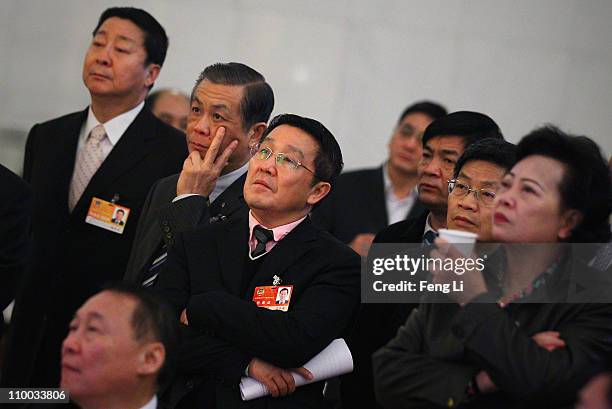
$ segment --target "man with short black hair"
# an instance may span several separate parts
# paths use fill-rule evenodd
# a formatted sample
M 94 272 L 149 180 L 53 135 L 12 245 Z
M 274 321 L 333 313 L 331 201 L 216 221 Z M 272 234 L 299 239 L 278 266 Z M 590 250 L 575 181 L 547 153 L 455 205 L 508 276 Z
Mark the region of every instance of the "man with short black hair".
M 434 120 L 446 115 L 446 109 L 435 102 L 421 101 L 409 106 L 402 112 L 389 142 L 389 155 L 387 161 L 380 167 L 349 172 L 341 175 L 334 191 L 313 214 L 313 221 L 347 244 L 362 256 L 366 256 L 375 234 L 389 225 L 425 212 L 425 208 L 419 200 L 416 186 L 418 178 L 417 169 L 422 154 L 421 139 L 425 128 Z
M 358 255 L 328 233 L 315 227 L 307 215 L 328 194 L 342 168 L 342 155 L 335 138 L 323 125 L 312 119 L 286 114 L 274 118 L 259 144 L 254 149 L 244 187 L 244 197 L 250 211 L 242 217 L 229 219 L 178 235 L 155 288 L 174 306 L 176 316 L 186 327 L 179 372 L 191 382 L 175 382 L 174 390 L 193 385 L 193 378 L 202 380 L 186 397 L 182 407 L 206 407 L 229 408 L 259 407 L 280 408 L 328 407 L 323 397 L 323 381 L 296 388 L 292 375 L 295 371 L 308 378 L 310 374 L 302 366 L 336 338 L 346 336 L 359 302 L 360 286 Z M 238 387 L 241 377 L 247 374 L 265 384 L 273 396 L 260 398 L 259 402 L 242 402 Z M 285 304 L 277 305 L 275 301 L 283 289 L 288 289 Z
M 93 296 L 78 309 L 70 323 L 69 332 L 62 345 L 61 387 L 67 390 L 71 400 L 84 409 L 154 409 L 158 408 L 156 394 L 160 386 L 168 382 L 174 369 L 179 338 L 178 327 L 169 310 L 165 307 L 149 292 L 137 287 L 124 285 L 111 286 Z
M 108 8 L 100 16 L 83 63 L 82 79 L 90 94 L 91 101 L 88 109 L 36 125 L 31 130 L 27 140 L 24 163 L 24 179 L 30 183 L 33 192 L 32 255 L 21 292 L 17 296 L 13 318 L 13 331 L 1 382 L 3 386 L 32 387 L 56 387 L 59 381 L 60 348 L 69 322 L 75 310 L 107 281 L 119 279 L 125 268 L 145 197 L 154 182 L 179 170 L 186 154 L 183 134 L 154 117 L 144 106 L 144 100 L 159 74 L 166 55 L 168 41 L 163 27 L 147 11 L 129 7 Z M 112 222 L 113 212 L 119 207 L 127 210 L 122 227 Z
M 272 89 L 261 74 L 244 64 L 232 62 L 214 64 L 207 67 L 200 74 L 192 91 L 186 136 L 189 154 L 184 163 L 182 172 L 158 181 L 151 189 L 145 202 L 142 219 L 138 226 L 136 239 L 124 277 L 125 281 L 149 286 L 153 284 L 166 259 L 168 250 L 173 244 L 176 233 L 202 226 L 247 211 L 242 196 L 242 191 L 250 157 L 250 146 L 256 144 L 264 132 L 274 105 L 274 97 Z
M 419 199 L 428 210 L 417 216 L 391 225 L 377 234 L 374 243 L 432 243 L 438 229 L 446 227 L 448 196 L 448 181 L 452 179 L 455 165 L 466 148 L 476 141 L 488 138 L 504 139 L 497 124 L 488 116 L 478 112 L 458 111 L 435 120 L 427 127 L 422 138 L 423 154 L 418 166 L 418 186 Z M 368 407 L 378 407 L 374 393 L 372 370 L 372 354 L 391 339 L 416 305 L 410 304 L 390 304 L 364 304 L 359 314 L 352 337 L 352 349 L 355 362 L 355 371 L 343 378 L 342 391 L 343 404 L 350 406 L 360 403 Z

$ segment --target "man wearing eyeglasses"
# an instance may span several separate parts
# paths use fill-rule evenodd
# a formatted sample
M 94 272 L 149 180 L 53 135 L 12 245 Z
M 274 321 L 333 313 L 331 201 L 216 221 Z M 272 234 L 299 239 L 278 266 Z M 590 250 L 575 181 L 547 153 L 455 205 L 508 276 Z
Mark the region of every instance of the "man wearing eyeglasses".
M 205 68 L 198 78 L 192 92 L 186 134 L 189 155 L 185 161 L 181 173 L 160 180 L 149 190 L 124 278 L 128 282 L 149 286 L 153 285 L 166 259 L 168 250 L 173 245 L 175 233 L 217 221 L 246 211 L 242 193 L 251 147 L 261 138 L 274 105 L 273 91 L 262 75 L 248 66 L 238 63 L 218 63 Z
M 274 118 L 250 161 L 244 189 L 244 197 L 249 209 L 248 215 L 211 224 L 200 229 L 178 234 L 155 288 L 173 306 L 185 332 L 179 371 L 189 382 L 175 382 L 171 390 L 171 396 L 181 396 L 187 385 L 195 385 L 183 399 L 180 407 L 206 407 L 229 408 L 257 407 L 278 408 L 328 407 L 323 397 L 323 381 L 296 388 L 291 372 L 296 372 L 307 378 L 312 375 L 301 367 L 336 338 L 346 336 L 360 300 L 360 257 L 348 247 L 314 225 L 307 215 L 330 191 L 342 167 L 341 151 L 333 135 L 318 121 L 286 113 Z M 261 402 L 242 402 L 238 388 L 241 378 L 247 375 L 263 383 L 271 392 L 271 396 L 260 398 Z M 282 307 L 275 302 L 283 289 L 288 293 Z
M 418 185 L 419 199 L 428 210 L 420 215 L 391 225 L 377 234 L 374 243 L 418 243 L 431 244 L 437 235 L 438 229 L 447 227 L 447 213 L 449 192 L 448 181 L 453 179 L 455 165 L 465 149 L 475 142 L 488 138 L 502 140 L 503 138 L 498 126 L 490 117 L 481 113 L 468 111 L 458 111 L 434 120 L 425 130 L 422 140 L 423 154 L 418 166 Z M 364 304 L 360 312 L 352 338 L 352 350 L 355 361 L 355 371 L 344 378 L 341 389 L 343 402 L 348 408 L 358 404 L 367 407 L 378 407 L 373 390 L 372 365 L 372 353 L 390 341 L 398 329 L 406 320 L 415 305 L 389 304 Z
M 453 178 L 448 182 L 449 190 L 447 220 L 447 228 L 472 232 L 478 234 L 478 241 L 483 242 L 491 241 L 492 213 L 494 198 L 504 175 L 508 172 L 515 162 L 515 145 L 502 140 L 488 138 L 470 145 L 461 156 L 455 166 Z

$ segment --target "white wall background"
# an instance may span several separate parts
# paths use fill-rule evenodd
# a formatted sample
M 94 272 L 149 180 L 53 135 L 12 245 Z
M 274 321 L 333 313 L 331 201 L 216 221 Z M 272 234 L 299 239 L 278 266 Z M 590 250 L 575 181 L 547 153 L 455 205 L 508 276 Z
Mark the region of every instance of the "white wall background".
M 0 5 L 0 129 L 26 131 L 35 123 L 86 107 L 89 97 L 81 81 L 81 63 L 99 14 L 107 7 L 128 4 L 147 9 L 164 25 L 172 43 L 157 86 L 173 86 L 189 91 L 201 68 L 218 61 L 241 61 L 264 73 L 276 94 L 275 113 L 290 112 L 315 117 L 327 125 L 341 142 L 347 169 L 379 164 L 386 156 L 386 143 L 401 109 L 416 100 L 427 98 L 442 102 L 450 110 L 477 110 L 491 115 L 500 125 L 508 139 L 515 142 L 536 126 L 550 121 L 571 132 L 589 135 L 599 143 L 606 156 L 612 153 L 612 0 L 518 0 L 514 1 L 470 0 L 461 1 L 427 0 L 321 0 L 135 1 L 126 4 L 101 0 L 1 0 Z M 0 163 L 19 170 L 25 134 L 4 134 L 0 143 Z

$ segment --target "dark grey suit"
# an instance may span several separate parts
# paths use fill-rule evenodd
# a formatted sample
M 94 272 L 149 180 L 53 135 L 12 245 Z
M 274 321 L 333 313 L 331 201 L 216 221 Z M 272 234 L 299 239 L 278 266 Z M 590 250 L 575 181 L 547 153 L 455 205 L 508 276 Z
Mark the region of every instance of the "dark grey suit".
M 243 187 L 246 174 L 237 179 L 218 197 L 209 205 L 205 197 L 197 195 L 186 197 L 172 204 L 172 200 L 176 197 L 176 186 L 180 175 L 176 174 L 162 179 L 155 183 L 149 192 L 143 210 L 141 219 L 138 225 L 135 239 L 126 270 L 124 280 L 132 283 L 141 284 L 155 258 L 161 253 L 162 242 L 169 248 L 173 246 L 175 234 L 208 224 L 212 219 L 217 220 L 231 216 L 236 213 L 248 211 L 243 199 Z

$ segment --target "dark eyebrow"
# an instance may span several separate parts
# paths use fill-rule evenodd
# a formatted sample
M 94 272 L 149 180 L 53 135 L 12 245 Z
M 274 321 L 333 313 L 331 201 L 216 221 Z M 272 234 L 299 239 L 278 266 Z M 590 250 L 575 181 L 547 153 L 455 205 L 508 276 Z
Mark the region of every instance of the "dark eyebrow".
M 136 43 L 136 40 L 133 39 L 122 35 L 117 35 L 118 39 L 125 41 L 131 42 L 132 43 Z M 94 37 L 98 35 L 102 35 L 107 36 L 107 33 L 103 30 L 98 30 L 94 35 Z
M 449 149 L 441 149 L 441 154 L 448 155 L 455 155 L 460 156 L 459 152 L 455 150 Z
M 498 181 L 488 180 L 484 180 L 486 181 L 481 181 L 480 184 L 486 186 L 494 186 L 499 184 L 499 182 Z M 458 177 L 466 179 L 470 181 L 473 179 L 471 178 L 463 172 L 463 170 L 459 173 Z
M 231 113 L 230 109 L 224 104 L 213 104 L 212 107 L 213 109 L 222 110 L 228 113 Z
M 303 159 L 305 156 L 302 150 L 299 148 L 292 145 L 287 145 L 287 149 L 288 147 L 291 151 L 292 152 L 299 154 Z

